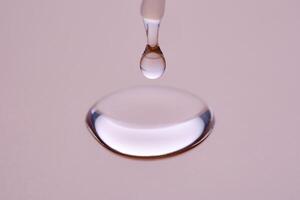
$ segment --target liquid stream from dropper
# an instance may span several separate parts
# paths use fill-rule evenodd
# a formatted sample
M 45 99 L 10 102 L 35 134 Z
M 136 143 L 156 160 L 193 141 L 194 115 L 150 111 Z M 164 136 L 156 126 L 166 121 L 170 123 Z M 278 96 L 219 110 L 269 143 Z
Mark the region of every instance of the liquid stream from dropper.
M 161 77 L 164 73 L 166 68 L 166 62 L 163 54 L 159 46 L 158 41 L 159 30 L 160 22 L 159 20 L 154 20 L 144 19 L 144 23 L 146 31 L 147 39 L 147 44 L 143 54 L 140 61 L 140 68 L 144 76 L 150 79 L 157 79 Z

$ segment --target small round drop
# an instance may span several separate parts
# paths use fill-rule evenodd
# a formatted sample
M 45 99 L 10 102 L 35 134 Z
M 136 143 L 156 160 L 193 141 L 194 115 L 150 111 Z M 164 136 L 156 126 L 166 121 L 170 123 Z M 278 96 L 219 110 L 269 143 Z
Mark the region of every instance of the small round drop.
M 147 50 L 147 46 L 145 52 L 143 55 L 140 62 L 140 67 L 141 71 L 146 78 L 151 79 L 157 79 L 161 77 L 164 73 L 166 68 L 166 64 L 165 59 L 163 55 L 160 50 Z

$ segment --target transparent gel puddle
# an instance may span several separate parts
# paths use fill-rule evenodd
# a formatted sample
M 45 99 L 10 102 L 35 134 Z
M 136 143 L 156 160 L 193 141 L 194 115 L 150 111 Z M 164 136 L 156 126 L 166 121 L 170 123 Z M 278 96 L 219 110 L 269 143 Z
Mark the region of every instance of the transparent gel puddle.
M 208 136 L 213 124 L 212 114 L 204 102 L 192 94 L 185 91 L 168 87 L 156 86 L 138 86 L 113 93 L 105 97 L 92 107 L 88 113 L 87 118 L 87 124 L 93 135 L 102 145 L 113 152 L 132 157 L 148 158 L 170 156 L 187 150 L 195 146 L 201 142 Z

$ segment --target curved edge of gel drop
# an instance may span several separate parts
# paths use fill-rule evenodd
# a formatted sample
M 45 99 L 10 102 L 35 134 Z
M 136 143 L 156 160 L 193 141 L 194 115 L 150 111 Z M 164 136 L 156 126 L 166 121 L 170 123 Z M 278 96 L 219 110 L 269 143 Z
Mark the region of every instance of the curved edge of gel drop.
M 112 148 L 103 141 L 97 133 L 95 126 L 93 124 L 93 120 L 99 116 L 101 116 L 99 114 L 95 112 L 98 116 L 93 116 L 92 113 L 92 109 L 90 109 L 86 115 L 85 123 L 90 133 L 96 140 L 96 141 L 108 150 L 116 155 L 117 155 L 124 158 L 138 160 L 149 160 L 165 159 L 173 157 L 189 151 L 190 150 L 191 150 L 206 140 L 211 133 L 214 127 L 215 123 L 215 116 L 211 110 L 212 109 L 208 109 L 209 114 L 210 112 L 210 117 L 209 122 L 203 131 L 200 137 L 195 140 L 194 142 L 187 146 L 183 148 L 173 152 L 165 154 L 152 156 L 139 156 L 126 154 L 116 150 Z

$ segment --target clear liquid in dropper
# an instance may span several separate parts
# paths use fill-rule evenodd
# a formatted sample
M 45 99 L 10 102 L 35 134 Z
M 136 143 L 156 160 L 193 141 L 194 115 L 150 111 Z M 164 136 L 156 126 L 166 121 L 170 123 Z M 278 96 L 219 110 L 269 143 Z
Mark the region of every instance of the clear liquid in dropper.
M 163 54 L 159 46 L 158 41 L 159 29 L 160 21 L 158 20 L 154 20 L 144 19 L 145 29 L 146 27 L 147 41 L 147 45 L 143 54 L 140 61 L 140 68 L 144 76 L 150 79 L 157 79 L 161 77 L 165 71 L 166 67 L 166 62 Z

